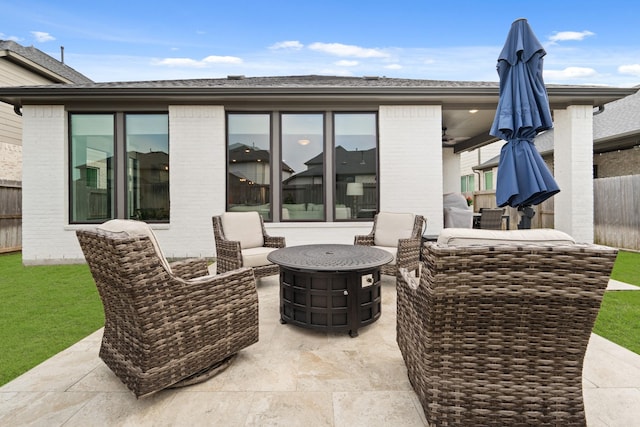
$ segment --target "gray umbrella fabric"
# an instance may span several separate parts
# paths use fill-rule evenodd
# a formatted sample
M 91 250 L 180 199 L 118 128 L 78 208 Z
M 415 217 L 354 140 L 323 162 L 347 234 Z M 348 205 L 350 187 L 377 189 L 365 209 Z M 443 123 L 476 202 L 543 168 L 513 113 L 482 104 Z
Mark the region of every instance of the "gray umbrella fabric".
M 537 134 L 553 127 L 547 93 L 542 76 L 543 66 L 543 58 L 546 52 L 534 34 L 526 19 L 519 19 L 513 22 L 502 51 L 498 58 L 497 69 L 500 79 L 500 93 L 498 105 L 490 134 L 507 142 L 502 148 L 499 162 L 496 189 L 496 205 L 524 208 L 539 204 L 560 191 L 556 182 L 533 142 Z

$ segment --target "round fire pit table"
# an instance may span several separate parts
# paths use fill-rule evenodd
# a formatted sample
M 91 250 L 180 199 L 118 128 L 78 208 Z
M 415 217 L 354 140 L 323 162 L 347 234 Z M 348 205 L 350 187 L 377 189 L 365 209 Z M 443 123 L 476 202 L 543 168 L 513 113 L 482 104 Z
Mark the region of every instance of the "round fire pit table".
M 268 260 L 280 266 L 280 314 L 282 323 L 288 323 L 307 328 L 331 331 L 348 331 L 352 337 L 357 337 L 359 328 L 374 322 L 380 317 L 381 309 L 380 267 L 392 261 L 393 257 L 389 252 L 376 248 L 358 245 L 328 244 L 316 244 L 289 247 L 270 252 Z

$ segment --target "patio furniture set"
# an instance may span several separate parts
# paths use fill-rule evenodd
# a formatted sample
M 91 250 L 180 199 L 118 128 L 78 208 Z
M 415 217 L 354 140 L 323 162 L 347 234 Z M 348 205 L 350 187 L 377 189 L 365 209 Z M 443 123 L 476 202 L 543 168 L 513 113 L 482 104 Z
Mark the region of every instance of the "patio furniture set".
M 586 347 L 617 252 L 609 247 L 576 243 L 570 236 L 555 230 L 483 230 L 454 228 L 444 229 L 435 242 L 422 242 L 424 218 L 418 215 L 381 212 L 375 216 L 370 235 L 354 237 L 354 245 L 308 245 L 286 248 L 284 238 L 269 237 L 258 212 L 229 212 L 213 217 L 217 273 L 210 276 L 205 260 L 189 260 L 167 263 L 149 225 L 137 221 L 113 220 L 94 228 L 76 231 L 105 309 L 105 329 L 99 356 L 138 398 L 160 390 L 207 380 L 225 368 L 239 351 L 258 341 L 258 315 L 257 278 L 280 273 L 280 322 L 329 331 L 347 331 L 355 338 L 360 327 L 374 323 L 381 315 L 380 274 L 395 275 L 398 295 L 396 339 L 407 369 L 408 378 L 421 403 L 429 425 L 519 425 L 524 424 L 585 425 L 582 397 L 582 365 Z

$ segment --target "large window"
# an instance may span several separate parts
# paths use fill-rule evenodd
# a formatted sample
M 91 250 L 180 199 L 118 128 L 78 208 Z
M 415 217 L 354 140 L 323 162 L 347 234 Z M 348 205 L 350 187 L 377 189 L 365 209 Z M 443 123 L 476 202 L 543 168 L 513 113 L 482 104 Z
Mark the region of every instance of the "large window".
M 265 220 L 288 221 L 345 221 L 373 218 L 378 209 L 377 146 L 377 114 L 373 112 L 366 113 L 344 112 L 336 113 L 314 112 L 258 113 L 232 113 L 227 114 L 228 161 L 227 166 L 227 211 L 258 211 Z M 279 165 L 276 169 L 269 165 Z
M 360 218 L 373 218 L 377 212 L 378 202 L 377 175 L 377 130 L 376 115 L 371 113 L 335 113 L 334 118 L 335 187 L 335 219 Z
M 131 218 L 146 221 L 169 221 L 169 170 L 168 123 L 166 114 L 130 114 L 125 116 L 127 164 L 127 218 Z
M 93 114 L 73 113 L 70 117 L 70 222 L 75 223 L 103 222 L 115 218 L 130 218 L 153 222 L 169 222 L 169 180 L 168 117 L 166 113 L 152 114 L 141 114 L 109 113 Z
M 114 185 L 115 118 L 113 114 L 75 114 L 71 116 L 70 179 L 70 222 L 100 222 L 114 217 L 115 200 Z
M 227 183 L 228 211 L 258 211 L 266 221 L 271 219 L 271 166 L 272 162 L 270 151 L 271 120 L 269 114 L 241 114 L 228 114 L 227 119 L 228 157 Z
M 282 173 L 281 194 L 282 201 L 281 210 L 281 219 L 294 221 L 307 220 L 325 220 L 324 194 L 325 172 L 324 149 L 325 145 L 324 130 L 324 114 L 281 114 L 281 148 L 282 162 L 288 169 Z

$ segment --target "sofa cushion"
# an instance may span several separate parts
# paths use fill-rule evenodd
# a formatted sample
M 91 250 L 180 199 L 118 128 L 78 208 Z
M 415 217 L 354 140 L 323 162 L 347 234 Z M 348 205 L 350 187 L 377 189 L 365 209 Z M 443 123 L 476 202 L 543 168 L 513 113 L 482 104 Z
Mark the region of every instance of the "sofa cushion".
M 258 212 L 226 212 L 221 215 L 221 221 L 224 234 L 227 240 L 235 241 L 239 241 L 242 249 L 261 247 L 264 245 L 264 238 L 260 218 Z
M 278 249 L 277 248 L 259 247 L 252 248 L 246 249 L 241 250 L 242 262 L 243 267 L 258 267 L 267 265 L 272 264 L 267 258 L 268 254 L 273 251 Z
M 415 216 L 411 213 L 403 213 L 379 212 L 375 223 L 374 246 L 398 247 L 398 239 L 404 239 L 412 237 L 415 220 Z
M 452 246 L 485 245 L 491 245 L 517 243 L 561 244 L 575 244 L 575 240 L 567 234 L 558 230 L 550 229 L 499 230 L 455 228 L 447 228 L 442 231 L 438 237 L 437 243 Z
M 139 237 L 141 236 L 149 238 L 163 266 L 167 272 L 171 273 L 170 265 L 163 254 L 158 242 L 150 226 L 144 222 L 135 220 L 115 219 L 114 220 L 110 220 L 98 226 L 97 229 L 117 233 L 122 233 L 129 237 Z

